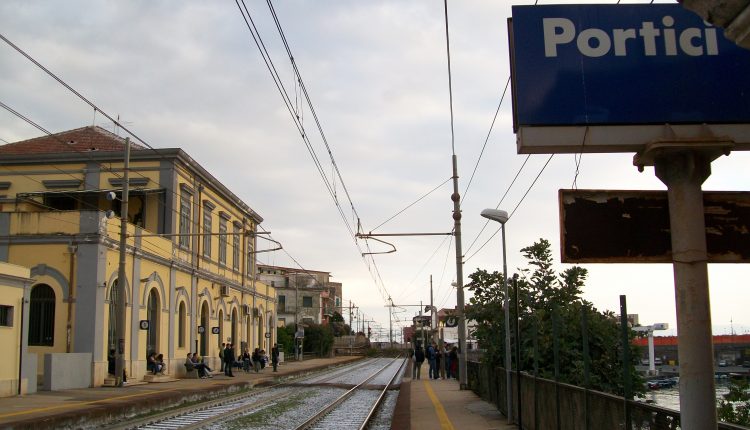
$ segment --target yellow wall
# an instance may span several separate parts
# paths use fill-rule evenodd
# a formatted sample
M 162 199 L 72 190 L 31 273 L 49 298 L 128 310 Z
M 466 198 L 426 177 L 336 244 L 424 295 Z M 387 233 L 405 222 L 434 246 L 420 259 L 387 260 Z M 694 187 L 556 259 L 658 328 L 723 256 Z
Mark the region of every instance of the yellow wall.
M 10 326 L 0 326 L 0 345 L 4 346 L 6 351 L 3 355 L 3 364 L 0 368 L 0 397 L 12 396 L 18 394 L 20 357 L 23 344 L 21 333 L 22 325 L 22 314 L 24 290 L 31 282 L 29 269 L 16 265 L 0 262 L 0 305 L 12 307 L 12 321 Z M 28 390 L 25 379 L 21 384 L 22 394 Z

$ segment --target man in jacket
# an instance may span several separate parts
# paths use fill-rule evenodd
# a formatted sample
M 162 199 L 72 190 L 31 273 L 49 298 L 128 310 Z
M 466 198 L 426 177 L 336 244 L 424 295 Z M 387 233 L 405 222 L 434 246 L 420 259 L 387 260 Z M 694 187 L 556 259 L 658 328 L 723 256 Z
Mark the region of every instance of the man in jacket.
M 277 372 L 277 370 L 279 359 L 279 349 L 277 345 L 278 344 L 274 344 L 271 351 L 271 357 L 273 369 L 273 372 Z
M 235 355 L 234 350 L 231 343 L 227 343 L 224 352 L 224 365 L 225 375 L 229 377 L 234 377 L 232 370 L 233 364 L 235 360 Z
M 423 350 L 422 350 L 421 346 L 417 345 L 414 354 L 414 361 L 413 374 L 412 379 L 421 379 L 421 366 L 425 359 L 425 355 Z

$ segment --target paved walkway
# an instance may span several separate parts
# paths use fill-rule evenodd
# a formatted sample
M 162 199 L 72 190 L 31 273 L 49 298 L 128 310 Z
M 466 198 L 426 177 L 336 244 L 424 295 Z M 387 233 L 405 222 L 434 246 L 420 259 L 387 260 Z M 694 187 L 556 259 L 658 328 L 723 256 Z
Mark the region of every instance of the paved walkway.
M 454 379 L 426 379 L 414 380 L 404 377 L 392 428 L 400 430 L 421 430 L 425 429 L 456 430 L 501 430 L 517 429 L 516 425 L 509 425 L 506 418 L 490 403 L 483 400 L 470 390 L 460 390 L 458 381 Z
M 150 410 L 170 407 L 181 401 L 215 397 L 250 387 L 273 383 L 276 378 L 301 374 L 349 362 L 361 358 L 344 356 L 327 359 L 310 359 L 299 362 L 286 362 L 281 365 L 278 373 L 273 373 L 271 368 L 267 367 L 259 373 L 238 371 L 234 371 L 235 378 L 226 377 L 221 373 L 215 372 L 212 379 L 173 379 L 168 382 L 152 383 L 136 383 L 132 382 L 121 388 L 103 387 L 54 391 L 41 391 L 28 395 L 0 398 L 0 428 L 7 429 L 77 428 L 82 427 L 94 428 L 96 422 L 107 422 L 114 417 L 133 415 Z

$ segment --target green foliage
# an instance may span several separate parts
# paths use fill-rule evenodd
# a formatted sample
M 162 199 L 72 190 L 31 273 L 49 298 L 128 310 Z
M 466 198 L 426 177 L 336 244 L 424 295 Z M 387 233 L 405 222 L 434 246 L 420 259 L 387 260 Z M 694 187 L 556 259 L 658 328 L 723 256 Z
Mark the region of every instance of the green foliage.
M 339 322 L 343 323 L 344 321 L 344 319 L 342 315 L 336 311 L 335 310 L 330 320 L 332 322 Z
M 513 276 L 509 281 L 511 331 L 515 332 L 516 310 L 514 305 L 515 285 L 518 289 L 518 312 L 520 316 L 521 360 L 521 369 L 531 372 L 534 368 L 535 341 L 537 346 L 537 364 L 540 376 L 554 379 L 554 347 L 557 340 L 559 349 L 559 375 L 562 382 L 583 386 L 585 381 L 583 345 L 582 316 L 586 315 L 588 328 L 589 358 L 589 381 L 592 389 L 618 394 L 623 394 L 621 334 L 619 323 L 611 312 L 600 312 L 580 297 L 587 275 L 587 270 L 578 266 L 570 267 L 559 274 L 554 271 L 550 243 L 545 238 L 522 250 L 522 254 L 528 261 L 528 268 L 519 269 L 519 274 Z M 485 350 L 484 361 L 496 366 L 505 366 L 505 329 L 503 303 L 505 296 L 502 273 L 492 273 L 479 269 L 469 276 L 471 281 L 468 287 L 473 293 L 466 312 L 468 318 L 476 321 L 478 325 L 475 335 Z M 632 377 L 632 386 L 636 394 L 643 392 L 643 382 L 630 362 L 628 369 Z M 639 357 L 638 348 L 630 343 L 631 357 Z M 512 359 L 515 363 L 515 351 L 511 350 Z
M 284 352 L 286 357 L 293 356 L 294 352 L 294 340 L 295 328 L 293 324 L 291 324 L 284 327 L 277 327 L 277 343 L 280 350 Z
M 730 380 L 729 393 L 725 394 L 722 399 L 718 401 L 717 408 L 718 416 L 721 421 L 746 426 L 750 426 L 750 382 L 744 380 Z
M 304 352 L 308 352 L 316 354 L 317 356 L 324 357 L 330 355 L 334 342 L 334 337 L 333 330 L 330 325 L 324 325 L 314 324 L 310 323 L 305 328 L 305 335 L 303 345 Z

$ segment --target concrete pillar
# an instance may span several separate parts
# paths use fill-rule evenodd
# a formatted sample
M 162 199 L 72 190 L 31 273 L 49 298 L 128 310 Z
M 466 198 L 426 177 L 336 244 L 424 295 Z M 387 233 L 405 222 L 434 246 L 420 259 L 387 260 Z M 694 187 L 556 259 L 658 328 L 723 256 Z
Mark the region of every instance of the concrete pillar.
M 678 338 L 678 353 L 680 368 L 680 396 L 681 426 L 682 430 L 717 429 L 717 423 L 710 304 L 707 265 L 706 237 L 702 191 L 701 185 L 710 174 L 710 157 L 698 151 L 671 151 L 655 158 L 655 172 L 657 177 L 668 186 L 668 194 L 675 288 Z

